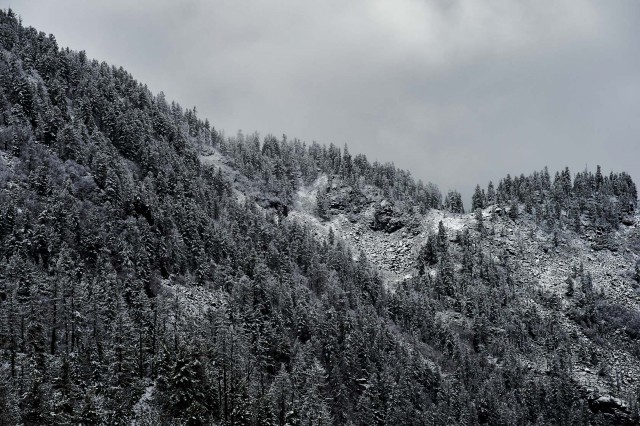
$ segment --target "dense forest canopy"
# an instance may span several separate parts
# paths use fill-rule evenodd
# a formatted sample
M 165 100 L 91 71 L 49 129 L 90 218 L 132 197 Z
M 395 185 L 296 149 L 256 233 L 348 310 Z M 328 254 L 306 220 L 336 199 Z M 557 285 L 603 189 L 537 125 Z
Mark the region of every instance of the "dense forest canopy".
M 391 204 L 418 216 L 439 207 L 462 213 L 460 194 L 451 191 L 444 199 L 435 185 L 415 181 L 409 173 L 336 147 L 259 135 L 226 137 L 196 113 L 149 91 L 124 70 L 87 58 L 86 53 L 59 48 L 54 37 L 24 26 L 13 11 L 0 10 L 0 424 L 222 424 L 227 425 L 430 424 L 611 424 L 638 421 L 638 389 L 620 388 L 615 397 L 626 401 L 625 411 L 614 416 L 594 405 L 570 375 L 571 364 L 586 359 L 598 366 L 597 353 L 574 351 L 574 342 L 546 312 L 555 302 L 519 282 L 508 257 L 488 255 L 483 249 L 490 226 L 463 233 L 454 245 L 444 226 L 428 240 L 416 261 L 417 275 L 390 289 L 364 253 L 354 253 L 340 238 L 316 236 L 309 227 L 286 218 L 287 209 L 263 207 L 253 198 L 238 199 L 232 178 L 220 167 L 200 161 L 202 151 L 213 150 L 278 206 L 290 207 L 295 191 L 324 175 L 360 191 L 374 185 Z M 503 180 L 475 193 L 472 210 L 494 206 L 494 214 L 525 215 L 550 230 L 594 226 L 609 233 L 636 211 L 636 187 L 626 173 L 604 175 L 599 171 L 571 176 L 566 169 L 552 180 L 547 171 Z M 575 320 L 603 342 L 614 329 L 628 334 L 624 346 L 640 357 L 639 313 L 605 304 L 593 289 L 589 272 L 581 268 L 574 273 Z M 528 353 L 540 354 L 548 368 L 545 375 L 524 366 Z

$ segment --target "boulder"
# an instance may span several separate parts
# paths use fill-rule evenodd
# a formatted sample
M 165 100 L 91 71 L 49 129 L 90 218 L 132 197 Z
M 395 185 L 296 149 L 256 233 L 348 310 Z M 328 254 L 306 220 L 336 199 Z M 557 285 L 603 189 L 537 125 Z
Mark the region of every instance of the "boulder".
M 288 205 L 278 198 L 268 198 L 264 197 L 266 198 L 261 198 L 256 200 L 257 204 L 261 206 L 262 208 L 275 210 L 284 216 L 287 216 L 289 212 L 289 208 Z
M 396 217 L 392 217 L 388 222 L 385 228 L 385 232 L 391 233 L 403 227 L 404 225 L 403 220 L 402 222 L 401 218 Z
M 387 226 L 393 217 L 394 215 L 393 207 L 385 203 L 381 203 L 376 209 L 373 216 L 373 219 L 370 224 L 370 228 L 377 231 L 386 230 Z
M 635 223 L 635 218 L 632 216 L 624 216 L 621 221 L 622 223 L 623 224 L 627 226 L 633 226 Z
M 631 424 L 632 420 L 629 409 L 628 404 L 624 401 L 618 398 L 613 397 L 609 395 L 603 396 L 592 396 L 589 400 L 589 406 L 592 412 L 597 413 L 609 414 L 615 417 L 619 424 Z

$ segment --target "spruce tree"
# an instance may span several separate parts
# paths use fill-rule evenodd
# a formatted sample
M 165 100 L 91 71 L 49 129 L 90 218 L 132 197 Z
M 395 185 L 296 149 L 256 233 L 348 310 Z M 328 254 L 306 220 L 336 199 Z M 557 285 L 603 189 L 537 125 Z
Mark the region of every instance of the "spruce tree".
M 485 206 L 485 200 L 483 194 L 479 185 L 476 185 L 476 187 L 474 193 L 472 197 L 472 210 L 474 211 L 477 209 L 483 209 Z

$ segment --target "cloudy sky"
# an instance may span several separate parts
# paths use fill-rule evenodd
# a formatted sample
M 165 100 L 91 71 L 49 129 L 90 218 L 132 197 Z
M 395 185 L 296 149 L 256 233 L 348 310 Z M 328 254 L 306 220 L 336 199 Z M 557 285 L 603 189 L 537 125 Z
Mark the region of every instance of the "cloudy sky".
M 467 206 L 475 183 L 486 184 L 507 174 L 528 173 L 548 165 L 552 172 L 567 165 L 573 172 L 601 164 L 606 172 L 625 170 L 640 182 L 640 2 L 633 0 L 600 1 L 594 0 L 459 0 L 327 0 L 323 1 L 277 0 L 92 1 L 10 0 L 3 7 L 12 6 L 26 24 L 55 35 L 60 45 L 86 51 L 89 56 L 123 66 L 155 92 L 161 91 L 185 107 L 194 107 L 229 136 L 237 132 L 281 135 L 342 146 L 347 142 L 351 153 L 365 153 L 370 160 L 391 161 L 422 180 L 437 183 L 443 191 L 455 188 L 463 192 Z

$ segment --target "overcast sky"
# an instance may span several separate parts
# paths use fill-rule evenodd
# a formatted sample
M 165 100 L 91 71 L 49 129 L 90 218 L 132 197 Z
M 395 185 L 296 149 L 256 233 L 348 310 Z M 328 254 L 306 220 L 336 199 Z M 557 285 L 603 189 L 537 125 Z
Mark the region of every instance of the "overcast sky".
M 605 172 L 626 170 L 640 183 L 640 1 L 524 0 L 430 0 L 217 1 L 199 0 L 173 1 L 67 1 L 1 0 L 22 17 L 25 24 L 55 35 L 60 45 L 87 52 L 88 56 L 124 67 L 140 81 L 186 107 L 193 107 L 229 136 L 237 132 L 281 135 L 342 146 L 347 142 L 352 153 L 365 153 L 370 160 L 389 161 L 412 172 L 415 177 L 438 184 L 443 192 L 455 188 L 463 193 L 467 207 L 474 186 L 512 174 L 528 173 L 548 165 L 552 172 L 567 165 L 574 172 L 601 164 Z

